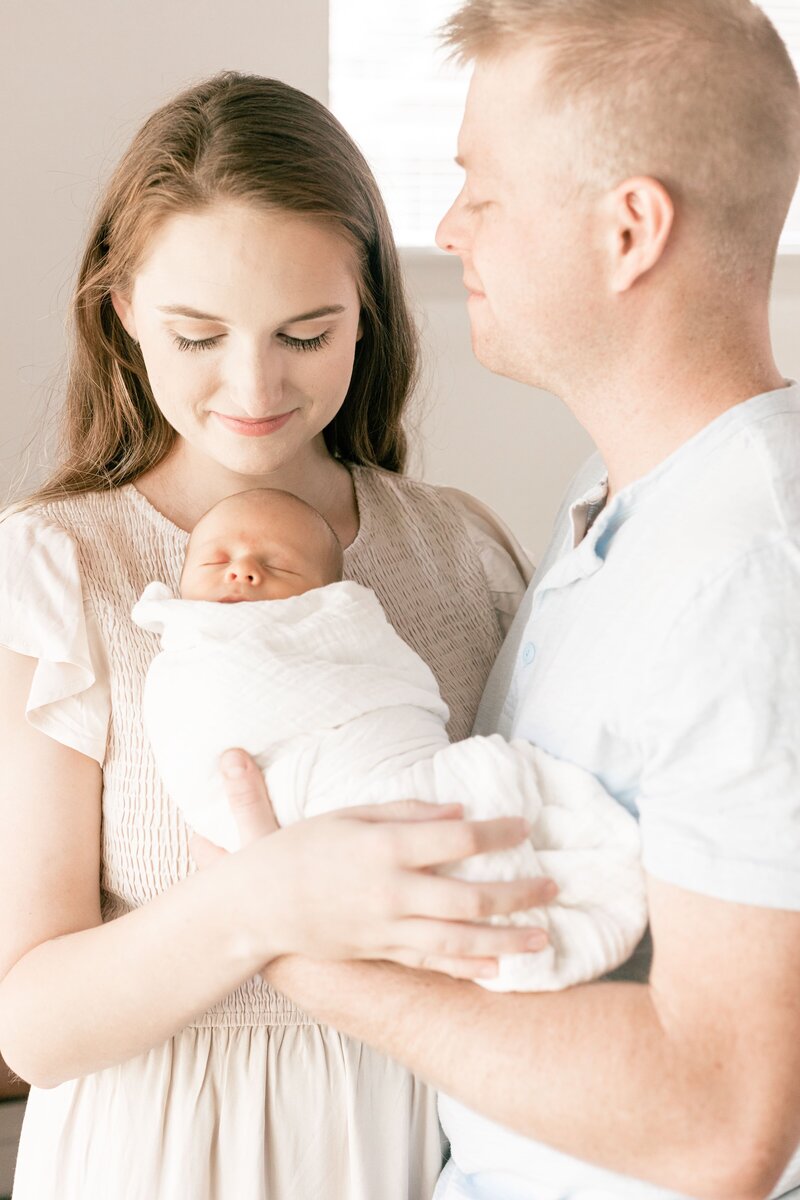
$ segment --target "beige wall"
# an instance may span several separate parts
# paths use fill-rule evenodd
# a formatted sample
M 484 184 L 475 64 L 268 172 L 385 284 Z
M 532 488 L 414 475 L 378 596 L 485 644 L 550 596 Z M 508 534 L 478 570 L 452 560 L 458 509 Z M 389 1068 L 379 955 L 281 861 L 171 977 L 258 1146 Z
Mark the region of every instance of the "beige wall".
M 230 0 L 224 8 L 215 0 L 75 0 L 68 5 L 49 0 L 4 0 L 0 12 L 2 53 L 0 152 L 7 167 L 0 201 L 4 245 L 0 305 L 0 496 L 6 494 L 28 461 L 31 481 L 41 474 L 43 413 L 49 393 L 51 411 L 59 405 L 64 313 L 77 256 L 96 188 L 144 116 L 178 87 L 225 67 L 275 74 L 325 100 L 327 86 L 327 0 Z M 561 490 L 591 447 L 587 437 L 555 398 L 489 375 L 472 357 L 458 263 L 407 254 L 407 272 L 425 339 L 427 376 L 416 462 L 424 477 L 469 489 L 493 505 L 537 556 L 541 552 Z M 779 362 L 786 375 L 800 376 L 800 257 L 779 262 L 772 319 Z
M 4 166 L 0 203 L 3 254 L 0 275 L 0 499 L 29 462 L 32 478 L 41 473 L 43 415 L 58 405 L 64 314 L 87 220 L 99 185 L 145 116 L 179 88 L 224 68 L 276 75 L 326 101 L 328 71 L 327 0 L 167 0 L 2 0 L 0 7 L 0 111 L 0 159 Z

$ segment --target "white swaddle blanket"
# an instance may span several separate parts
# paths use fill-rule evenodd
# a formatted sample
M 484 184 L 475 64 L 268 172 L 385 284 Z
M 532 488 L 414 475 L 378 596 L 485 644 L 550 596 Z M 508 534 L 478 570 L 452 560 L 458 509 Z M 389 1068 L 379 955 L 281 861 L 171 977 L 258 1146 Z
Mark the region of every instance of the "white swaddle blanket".
M 463 880 L 499 880 L 546 874 L 559 883 L 559 895 L 551 905 L 494 921 L 544 927 L 551 941 L 543 952 L 502 957 L 498 976 L 482 983 L 493 990 L 553 990 L 600 976 L 629 957 L 646 927 L 646 907 L 637 822 L 587 772 L 550 756 L 523 741 L 507 742 L 497 735 L 450 744 L 444 728 L 449 715 L 432 672 L 393 630 L 373 592 L 351 582 L 340 582 L 285 600 L 225 604 L 175 599 L 162 583 L 149 584 L 132 613 L 137 624 L 161 635 L 162 648 L 149 669 L 144 692 L 144 721 L 165 786 L 194 830 L 230 851 L 239 847 L 236 829 L 226 801 L 218 762 L 221 752 L 236 745 L 249 751 L 264 772 L 274 810 L 281 825 L 342 807 L 410 798 L 463 805 L 468 818 L 523 816 L 532 824 L 530 838 L 512 850 L 469 858 L 449 871 Z

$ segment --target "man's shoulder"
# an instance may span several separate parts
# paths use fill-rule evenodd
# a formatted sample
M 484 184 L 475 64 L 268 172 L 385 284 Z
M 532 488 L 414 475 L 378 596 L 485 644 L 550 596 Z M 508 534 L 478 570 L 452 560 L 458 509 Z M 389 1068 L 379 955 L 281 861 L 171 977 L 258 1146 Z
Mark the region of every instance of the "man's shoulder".
M 654 554 L 676 566 L 683 574 L 705 579 L 746 564 L 749 559 L 779 562 L 782 555 L 765 555 L 768 549 L 782 546 L 790 558 L 800 529 L 800 411 L 742 425 L 728 437 L 674 476 L 646 512 L 647 537 Z

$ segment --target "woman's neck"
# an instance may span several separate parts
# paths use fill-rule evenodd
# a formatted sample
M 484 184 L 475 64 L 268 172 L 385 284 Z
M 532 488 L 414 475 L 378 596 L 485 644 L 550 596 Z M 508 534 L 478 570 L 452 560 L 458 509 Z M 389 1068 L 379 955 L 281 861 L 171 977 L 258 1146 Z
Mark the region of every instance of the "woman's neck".
M 204 456 L 198 456 L 180 437 L 166 458 L 135 480 L 135 486 L 168 520 L 187 532 L 191 532 L 200 517 L 217 502 L 236 493 L 259 487 L 280 489 L 292 493 L 310 504 L 326 518 L 345 547 L 353 541 L 358 531 L 358 513 L 352 479 L 348 470 L 332 457 L 321 436 L 276 471 L 256 476 L 239 474 Z

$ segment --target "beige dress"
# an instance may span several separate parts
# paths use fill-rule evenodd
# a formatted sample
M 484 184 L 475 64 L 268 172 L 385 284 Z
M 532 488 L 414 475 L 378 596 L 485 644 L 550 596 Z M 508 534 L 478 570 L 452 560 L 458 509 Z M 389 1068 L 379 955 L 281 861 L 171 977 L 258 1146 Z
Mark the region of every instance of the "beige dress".
M 163 1044 L 123 1064 L 30 1095 L 19 1152 L 13 1200 L 430 1200 L 440 1167 L 442 1149 L 433 1093 L 397 1064 L 311 1019 L 255 977 Z M 130 621 L 130 610 L 146 584 L 156 578 L 176 587 L 187 538 L 130 485 L 113 492 L 89 494 L 15 514 L 0 525 L 0 643 L 39 660 L 27 707 L 28 719 L 48 735 L 96 759 L 103 767 L 101 896 L 103 920 L 111 920 L 152 899 L 192 870 L 186 825 L 162 788 L 142 728 L 139 703 L 145 674 L 158 640 Z M 524 554 L 491 512 L 462 493 L 422 485 L 383 471 L 353 467 L 361 530 L 345 556 L 345 576 L 374 588 L 397 630 L 432 667 L 451 712 L 451 737 L 468 735 L 486 677 L 531 571 Z

